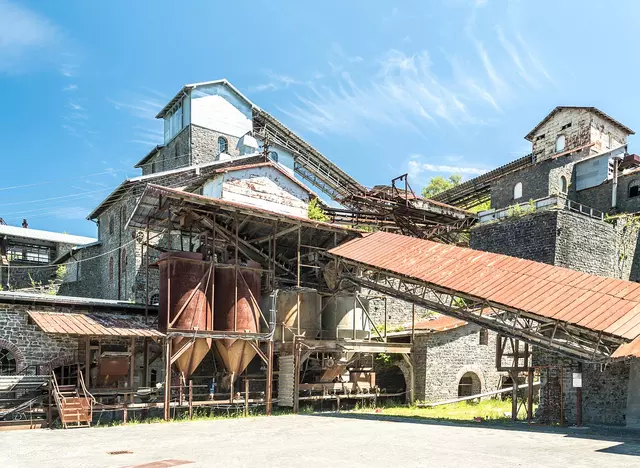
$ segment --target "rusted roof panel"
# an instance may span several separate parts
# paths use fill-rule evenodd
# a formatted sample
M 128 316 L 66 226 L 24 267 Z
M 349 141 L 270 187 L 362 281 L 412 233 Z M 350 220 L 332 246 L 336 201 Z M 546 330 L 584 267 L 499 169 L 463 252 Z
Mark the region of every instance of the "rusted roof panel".
M 612 354 L 612 358 L 616 359 L 617 358 L 637 357 L 640 358 L 640 336 L 632 341 L 628 343 L 623 344 L 616 349 L 616 351 Z
M 429 330 L 435 332 L 440 332 L 457 328 L 467 324 L 468 322 L 462 320 L 447 316 L 442 315 L 434 319 L 424 321 L 416 323 L 414 327 L 417 330 Z
M 457 293 L 487 300 L 496 306 L 520 310 L 529 314 L 565 322 L 591 330 L 600 331 L 621 338 L 632 340 L 640 335 L 640 285 L 633 282 L 576 272 L 568 269 L 503 255 L 436 243 L 431 241 L 382 232 L 377 232 L 368 236 L 350 241 L 329 251 L 333 255 L 364 264 Z
M 107 336 L 130 337 L 163 337 L 164 334 L 150 326 L 146 325 L 142 317 L 129 315 L 105 313 L 80 313 L 29 311 L 28 313 L 33 322 L 47 334 L 59 334 L 79 336 Z

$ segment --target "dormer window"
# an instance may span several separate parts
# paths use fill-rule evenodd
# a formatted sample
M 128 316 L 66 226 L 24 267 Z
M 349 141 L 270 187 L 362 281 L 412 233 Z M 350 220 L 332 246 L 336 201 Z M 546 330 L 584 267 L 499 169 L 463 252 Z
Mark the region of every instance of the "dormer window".
M 558 137 L 556 139 L 556 144 L 555 146 L 556 152 L 560 152 L 564 150 L 565 148 L 565 139 L 566 141 L 565 135 L 558 135 Z
M 166 144 L 176 136 L 184 127 L 183 111 L 182 100 L 180 100 L 170 111 L 165 114 L 164 119 L 164 139 Z
M 516 200 L 522 198 L 522 191 L 523 187 L 521 182 L 518 182 L 514 187 L 513 196 L 514 200 Z
M 227 153 L 228 149 L 228 143 L 227 139 L 222 136 L 218 138 L 218 148 L 219 154 L 222 153 Z

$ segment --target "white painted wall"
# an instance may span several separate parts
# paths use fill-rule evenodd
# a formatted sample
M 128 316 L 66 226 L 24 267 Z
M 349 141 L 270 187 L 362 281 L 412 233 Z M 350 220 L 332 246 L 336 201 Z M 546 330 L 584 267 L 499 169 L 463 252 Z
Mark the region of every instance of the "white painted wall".
M 214 85 L 198 87 L 191 92 L 191 123 L 196 125 L 239 138 L 248 132 L 252 130 L 252 115 L 250 106 L 238 97 L 228 88 L 220 83 Z
M 306 218 L 308 217 L 308 204 L 310 200 L 310 194 L 304 189 L 273 167 L 259 167 L 230 171 L 224 174 L 221 189 L 221 199 L 252 206 L 280 213 Z M 203 189 L 203 195 L 215 197 L 220 192 L 218 187 L 220 183 L 216 178 L 206 183 Z
M 214 198 L 222 198 L 222 189 L 224 177 L 224 174 L 220 174 L 209 180 L 204 184 L 202 194 L 207 197 Z
M 294 175 L 294 157 L 292 153 L 279 146 L 280 145 L 272 144 L 270 146 L 270 151 L 274 151 L 278 153 L 278 164 L 286 170 L 290 174 Z M 259 146 L 259 152 L 263 152 L 263 140 L 258 140 Z

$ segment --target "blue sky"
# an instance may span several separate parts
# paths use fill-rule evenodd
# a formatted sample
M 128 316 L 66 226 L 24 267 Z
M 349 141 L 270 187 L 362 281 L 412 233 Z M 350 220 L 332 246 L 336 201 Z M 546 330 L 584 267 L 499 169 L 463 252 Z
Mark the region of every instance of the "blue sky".
M 83 218 L 126 176 L 140 175 L 132 166 L 162 138 L 162 123 L 153 119 L 155 114 L 184 84 L 226 77 L 259 106 L 268 110 L 366 186 L 387 183 L 394 177 L 409 171 L 411 183 L 417 191 L 434 175 L 456 172 L 468 178 L 529 153 L 524 135 L 556 105 L 594 105 L 634 129 L 640 129 L 638 69 L 640 2 L 450 0 L 403 2 L 374 1 L 329 1 L 312 3 L 296 1 L 134 1 L 89 2 L 84 0 L 47 2 L 0 0 L 0 91 L 4 110 L 0 115 L 2 175 L 0 182 L 0 216 L 13 225 L 27 218 L 31 227 L 95 236 L 95 226 Z

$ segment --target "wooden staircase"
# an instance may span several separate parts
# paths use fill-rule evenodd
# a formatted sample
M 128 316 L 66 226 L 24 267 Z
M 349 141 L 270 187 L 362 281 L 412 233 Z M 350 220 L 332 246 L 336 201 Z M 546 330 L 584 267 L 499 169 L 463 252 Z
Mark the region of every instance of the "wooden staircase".
M 82 395 L 76 385 L 67 385 L 59 386 L 56 379 L 55 374 L 52 374 L 52 391 L 63 428 L 67 428 L 90 427 L 93 415 L 93 398 L 86 389 L 81 371 L 78 374 L 78 382 L 82 388 L 83 392 Z

